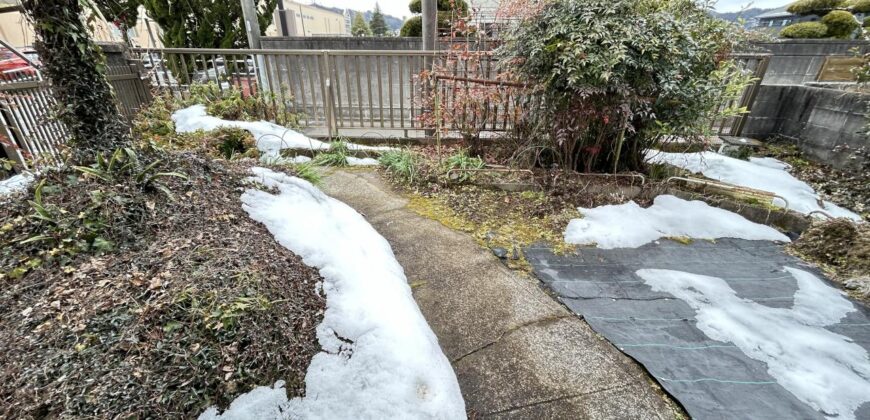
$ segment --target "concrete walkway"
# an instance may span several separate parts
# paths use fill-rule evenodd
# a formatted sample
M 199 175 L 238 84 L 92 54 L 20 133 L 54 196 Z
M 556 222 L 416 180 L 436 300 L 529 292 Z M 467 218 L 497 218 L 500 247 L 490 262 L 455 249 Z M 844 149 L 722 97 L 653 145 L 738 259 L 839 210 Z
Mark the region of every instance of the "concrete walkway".
M 393 192 L 376 172 L 335 170 L 324 177 L 321 187 L 326 193 L 357 209 L 390 243 L 414 290 L 415 298 L 456 372 L 469 412 L 481 418 L 578 419 L 666 419 L 675 417 L 673 408 L 640 367 L 598 335 L 583 321 L 557 303 L 540 288 L 535 280 L 510 271 L 487 250 L 480 248 L 470 236 L 452 230 L 435 221 L 424 218 L 406 208 L 406 199 Z

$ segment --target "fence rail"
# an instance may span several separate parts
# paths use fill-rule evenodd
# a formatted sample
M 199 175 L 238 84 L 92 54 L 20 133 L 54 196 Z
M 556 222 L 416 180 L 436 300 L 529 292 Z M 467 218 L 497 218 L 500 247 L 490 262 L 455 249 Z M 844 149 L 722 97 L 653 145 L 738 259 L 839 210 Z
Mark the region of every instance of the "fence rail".
M 434 52 L 391 50 L 299 50 L 201 49 L 170 48 L 166 49 L 134 49 L 148 70 L 152 84 L 159 89 L 184 98 L 193 83 L 214 83 L 222 90 L 235 88 L 245 95 L 254 93 L 261 87 L 269 91 L 269 97 L 276 109 L 286 113 L 299 114 L 302 127 L 309 130 L 326 129 L 328 135 L 337 135 L 350 130 L 373 130 L 384 135 L 397 134 L 407 137 L 410 131 L 423 129 L 417 118 L 424 109 L 420 99 L 421 85 L 419 74 L 433 65 L 450 66 L 456 74 L 480 75 L 480 71 L 465 68 L 463 62 L 447 60 L 445 51 Z M 279 123 L 289 119 L 289 115 L 278 116 Z M 495 64 L 489 54 L 489 62 L 488 69 Z
M 191 86 L 198 83 L 214 83 L 220 91 L 232 88 L 247 96 L 264 92 L 277 123 L 285 123 L 298 114 L 304 131 L 313 136 L 394 137 L 410 138 L 426 136 L 432 127 L 419 120 L 428 105 L 423 103 L 422 72 L 437 69 L 437 74 L 428 84 L 444 109 L 463 115 L 452 115 L 444 129 L 457 133 L 467 118 L 484 118 L 473 122 L 476 127 L 486 131 L 511 131 L 519 109 L 531 105 L 526 99 L 502 95 L 488 96 L 483 110 L 471 116 L 459 111 L 463 94 L 474 95 L 474 89 L 502 89 L 509 84 L 495 80 L 497 61 L 491 52 L 471 52 L 472 58 L 448 51 L 356 50 L 198 49 L 175 48 L 148 49 L 139 48 L 108 56 L 108 78 L 113 86 L 122 115 L 129 120 L 150 100 L 150 88 L 186 99 L 190 94 Z M 54 116 L 56 106 L 50 87 L 36 71 L 20 73 L 12 78 L 0 78 L 0 140 L 7 155 L 24 164 L 26 158 L 43 157 L 56 158 L 58 146 L 68 138 L 68 132 Z M 735 105 L 751 108 L 770 56 L 763 54 L 737 54 L 732 56 L 743 70 L 756 78 L 755 82 L 745 89 L 737 100 L 721 105 L 722 109 Z M 711 123 L 711 131 L 721 135 L 740 135 L 746 115 L 721 119 Z
M 57 117 L 58 106 L 50 85 L 35 67 L 26 67 L 14 72 L 3 74 L 0 78 L 0 145 L 7 158 L 13 160 L 24 169 L 28 169 L 30 164 L 57 163 L 60 158 L 59 147 L 69 139 L 69 132 Z M 142 106 L 150 101 L 150 87 L 141 78 L 142 70 L 136 61 L 129 61 L 121 54 L 109 54 L 107 61 L 107 78 L 112 85 L 122 118 L 128 122 L 132 120 Z

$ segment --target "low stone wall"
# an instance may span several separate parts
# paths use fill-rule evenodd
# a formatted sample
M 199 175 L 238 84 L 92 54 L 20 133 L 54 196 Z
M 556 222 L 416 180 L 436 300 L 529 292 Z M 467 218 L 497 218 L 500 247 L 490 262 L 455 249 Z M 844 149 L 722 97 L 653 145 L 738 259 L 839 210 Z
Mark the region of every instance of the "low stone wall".
M 853 151 L 860 148 L 870 148 L 870 140 L 859 132 L 868 124 L 866 104 L 870 99 L 870 95 L 840 90 L 806 86 L 796 86 L 762 85 L 742 135 L 762 140 L 774 136 L 780 136 L 794 140 L 803 151 L 816 160 L 843 169 L 854 167 L 865 160 L 859 157 L 854 157 Z

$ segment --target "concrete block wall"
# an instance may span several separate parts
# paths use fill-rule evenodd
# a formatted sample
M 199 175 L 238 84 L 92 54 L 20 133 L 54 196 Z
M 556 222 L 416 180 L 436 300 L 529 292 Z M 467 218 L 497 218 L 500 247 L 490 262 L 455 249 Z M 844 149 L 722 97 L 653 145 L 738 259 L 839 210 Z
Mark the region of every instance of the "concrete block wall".
M 865 94 L 834 89 L 792 85 L 762 85 L 742 135 L 763 140 L 775 136 L 781 136 L 795 141 L 798 146 L 813 159 L 841 169 L 853 168 L 859 165 L 864 159 L 854 157 L 854 150 L 862 148 L 870 148 L 870 140 L 860 132 L 868 122 L 866 112 L 870 94 Z
M 853 55 L 853 49 L 862 52 L 870 51 L 870 42 L 861 40 L 780 40 L 775 42 L 755 43 L 752 49 L 758 52 L 767 52 L 772 54 L 767 71 L 762 83 L 766 85 L 801 85 L 808 82 L 814 82 L 827 56 L 836 55 Z
M 421 38 L 417 37 L 359 37 L 337 36 L 318 36 L 316 37 L 265 37 L 261 39 L 261 47 L 268 49 L 301 49 L 322 50 L 326 49 L 337 50 L 420 50 L 422 46 Z

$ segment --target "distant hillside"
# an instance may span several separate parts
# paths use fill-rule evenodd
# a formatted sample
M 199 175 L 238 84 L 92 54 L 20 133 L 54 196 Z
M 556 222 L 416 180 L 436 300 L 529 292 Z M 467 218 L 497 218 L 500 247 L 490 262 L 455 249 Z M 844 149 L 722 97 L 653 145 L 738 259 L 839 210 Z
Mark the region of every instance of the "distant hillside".
M 384 14 L 384 18 L 388 28 L 392 30 L 399 30 L 404 22 L 401 18 L 394 17 L 394 16 Z M 374 11 L 366 11 L 362 12 L 364 17 L 367 22 L 370 22 L 373 12 Z M 338 13 L 343 14 L 345 9 L 333 7 L 320 6 Z M 348 9 L 352 12 L 351 17 L 360 12 L 353 9 Z
M 774 10 L 774 8 L 752 8 L 737 12 L 733 12 L 723 13 L 713 12 L 713 15 L 722 19 L 733 22 L 737 22 L 738 18 L 742 18 L 748 20 L 768 11 Z

